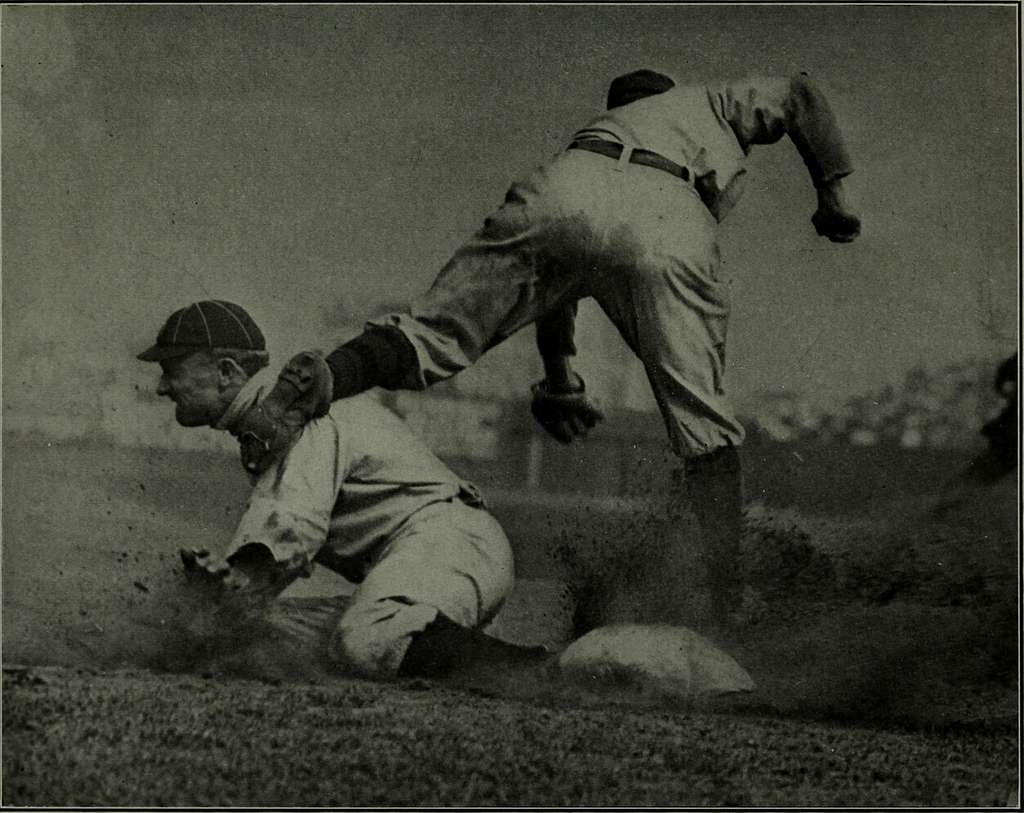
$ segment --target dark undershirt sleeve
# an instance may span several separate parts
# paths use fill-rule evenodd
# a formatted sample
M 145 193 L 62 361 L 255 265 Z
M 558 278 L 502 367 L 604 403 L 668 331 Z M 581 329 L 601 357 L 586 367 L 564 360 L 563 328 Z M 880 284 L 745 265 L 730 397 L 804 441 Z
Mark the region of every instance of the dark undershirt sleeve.
M 541 356 L 545 358 L 576 356 L 576 347 L 574 341 L 575 318 L 578 310 L 578 302 L 571 302 L 550 311 L 539 318 L 536 323 L 536 343 Z

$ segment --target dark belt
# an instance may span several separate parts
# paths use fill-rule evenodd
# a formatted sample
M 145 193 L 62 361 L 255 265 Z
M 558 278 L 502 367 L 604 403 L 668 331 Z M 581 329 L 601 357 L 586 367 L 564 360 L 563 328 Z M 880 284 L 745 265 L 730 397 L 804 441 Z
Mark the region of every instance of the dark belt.
M 679 165 L 655 152 L 643 149 L 634 149 L 629 158 L 629 163 L 651 167 L 664 171 L 687 182 L 691 181 L 691 173 L 687 167 Z M 623 144 L 597 139 L 583 139 L 572 142 L 567 149 L 580 149 L 592 152 L 618 160 L 624 148 Z

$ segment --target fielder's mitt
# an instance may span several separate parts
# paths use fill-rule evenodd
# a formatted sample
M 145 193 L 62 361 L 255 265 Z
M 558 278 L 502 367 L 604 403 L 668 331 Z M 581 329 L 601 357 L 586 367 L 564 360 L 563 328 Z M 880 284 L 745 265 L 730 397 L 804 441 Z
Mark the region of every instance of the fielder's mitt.
M 586 395 L 585 387 L 581 378 L 579 389 L 571 392 L 553 392 L 548 387 L 547 382 L 543 380 L 533 385 L 531 411 L 538 423 L 550 434 L 561 443 L 568 444 L 578 437 L 585 437 L 588 431 L 604 419 L 604 415 Z
M 330 368 L 320 354 L 313 352 L 302 352 L 293 357 L 281 372 L 275 385 L 268 395 L 241 417 L 233 432 L 239 439 L 242 464 L 248 473 L 255 475 L 262 474 L 286 454 L 299 431 L 310 420 L 324 416 L 330 408 L 333 392 L 333 378 Z

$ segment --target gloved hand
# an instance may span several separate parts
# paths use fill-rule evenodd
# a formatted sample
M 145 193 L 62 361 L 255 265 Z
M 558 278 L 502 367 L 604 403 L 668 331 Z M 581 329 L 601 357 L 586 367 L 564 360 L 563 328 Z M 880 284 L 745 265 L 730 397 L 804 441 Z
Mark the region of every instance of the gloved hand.
M 575 438 L 585 437 L 588 431 L 604 419 L 604 415 L 591 400 L 587 397 L 583 381 L 579 378 L 579 389 L 567 392 L 552 391 L 545 380 L 535 383 L 531 389 L 533 396 L 531 411 L 534 417 L 546 431 L 563 444 L 571 443 Z
M 818 187 L 818 207 L 812 218 L 812 222 L 819 236 L 827 237 L 830 241 L 840 243 L 850 243 L 859 236 L 861 228 L 861 218 L 851 211 L 846 200 L 841 180 L 836 180 Z
M 324 416 L 330 408 L 333 392 L 333 377 L 329 366 L 320 354 L 313 352 L 302 352 L 293 357 L 281 372 L 275 385 L 268 395 L 241 417 L 232 431 L 238 437 L 243 467 L 252 475 L 261 475 L 286 454 L 299 431 L 310 420 Z

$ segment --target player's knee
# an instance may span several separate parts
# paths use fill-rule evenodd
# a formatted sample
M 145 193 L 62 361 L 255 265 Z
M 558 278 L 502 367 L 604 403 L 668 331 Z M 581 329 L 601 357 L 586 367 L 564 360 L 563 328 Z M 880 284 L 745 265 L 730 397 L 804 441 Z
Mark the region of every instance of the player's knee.
M 374 679 L 387 679 L 395 677 L 413 635 L 421 631 L 433 621 L 437 614 L 437 609 L 424 605 L 408 604 L 391 600 L 376 603 L 367 608 L 353 607 L 342 616 L 329 641 L 329 656 L 343 671 Z

